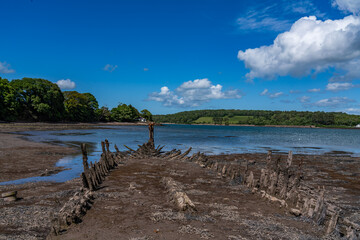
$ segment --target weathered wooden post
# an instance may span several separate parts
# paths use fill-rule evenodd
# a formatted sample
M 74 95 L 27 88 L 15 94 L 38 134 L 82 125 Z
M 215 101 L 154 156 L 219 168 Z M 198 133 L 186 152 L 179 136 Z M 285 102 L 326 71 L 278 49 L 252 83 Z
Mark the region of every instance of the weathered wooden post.
M 115 162 L 109 148 L 109 141 L 106 139 L 105 138 L 106 151 L 107 161 L 108 159 L 111 168 L 114 168 L 115 164 Z
M 108 161 L 107 154 L 105 148 L 105 144 L 102 140 L 101 144 L 102 148 L 102 154 L 103 152 L 102 157 L 102 158 L 104 161 L 104 162 L 106 169 L 105 168 L 106 172 L 109 172 L 110 168 L 110 165 Z
M 105 140 L 105 144 L 107 153 L 108 152 L 110 152 L 109 147 L 109 142 L 106 138 Z
M 154 143 L 154 127 L 155 123 L 154 122 L 150 122 L 148 125 L 149 131 L 149 139 L 148 143 L 150 144 L 152 148 L 156 148 L 153 146 L 155 146 Z
M 87 160 L 88 160 L 87 155 L 86 145 L 83 143 L 82 142 L 81 147 L 83 158 L 83 163 L 84 171 L 82 175 L 83 183 L 83 184 L 85 188 L 88 187 L 92 192 L 94 189 L 94 187 L 90 174 L 89 166 Z

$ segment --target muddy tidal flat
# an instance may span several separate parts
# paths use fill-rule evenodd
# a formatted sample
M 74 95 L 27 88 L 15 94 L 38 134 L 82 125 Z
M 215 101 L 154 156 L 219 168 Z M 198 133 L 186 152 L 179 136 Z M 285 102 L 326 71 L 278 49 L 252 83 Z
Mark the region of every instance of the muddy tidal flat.
M 270 201 L 257 192 L 253 188 L 225 176 L 217 171 L 190 161 L 179 161 L 160 158 L 133 158 L 123 159 L 121 164 L 108 174 L 98 190 L 94 191 L 94 201 L 92 206 L 83 217 L 81 222 L 72 225 L 63 234 L 51 237 L 57 239 L 232 239 L 351 239 L 343 234 L 326 234 L 326 226 L 317 224 L 307 216 L 296 216 L 278 202 Z M 0 194 L 16 190 L 18 201 L 8 202 L 0 197 L 0 239 L 46 239 L 51 231 L 53 218 L 73 195 L 83 187 L 79 177 L 68 181 L 59 183 L 49 182 L 37 182 L 15 185 L 0 185 Z M 294 154 L 292 165 L 302 165 L 302 184 L 312 191 L 324 187 L 324 200 L 341 209 L 340 216 L 351 217 L 353 223 L 360 225 L 360 158 L 340 153 L 316 155 Z M 51 125 L 24 124 L 15 126 L 4 125 L 0 126 L 0 182 L 55 173 L 64 169 L 55 168 L 55 163 L 66 155 L 78 153 L 79 149 L 44 143 L 30 142 L 15 131 L 93 128 L 97 126 Z M 266 165 L 267 152 L 262 153 L 250 153 L 213 155 L 206 157 L 210 160 L 225 164 L 237 164 L 239 172 L 253 172 L 255 178 L 260 179 L 261 171 Z M 163 183 L 164 178 L 171 178 L 191 200 L 196 207 L 196 211 L 179 211 L 170 196 L 169 191 Z M 273 154 L 271 158 L 286 162 L 287 154 Z M 115 151 L 112 144 L 111 151 Z

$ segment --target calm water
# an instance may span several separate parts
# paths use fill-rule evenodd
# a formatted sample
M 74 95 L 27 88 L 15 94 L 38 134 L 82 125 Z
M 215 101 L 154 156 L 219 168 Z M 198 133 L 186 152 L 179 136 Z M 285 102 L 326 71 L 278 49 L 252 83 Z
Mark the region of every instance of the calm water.
M 360 130 L 336 129 L 281 128 L 267 127 L 214 126 L 167 125 L 160 127 L 155 127 L 155 141 L 156 145 L 165 145 L 165 150 L 170 150 L 174 148 L 184 150 L 192 146 L 194 152 L 200 151 L 209 154 L 236 153 L 250 153 L 257 152 L 264 153 L 269 149 L 280 152 L 286 152 L 291 150 L 295 153 L 308 154 L 336 154 L 336 152 L 340 152 L 349 154 L 353 156 L 360 156 Z M 73 130 L 53 131 L 35 131 L 23 132 L 29 135 L 25 138 L 38 142 L 43 142 L 54 143 L 69 146 L 79 147 L 81 143 L 87 143 L 89 154 L 89 160 L 94 162 L 99 159 L 101 152 L 101 141 L 108 138 L 112 151 L 115 143 L 121 150 L 125 150 L 124 144 L 130 147 L 134 148 L 148 140 L 148 129 L 144 126 L 115 126 L 110 129 Z M 7 184 L 17 184 L 35 181 L 54 181 L 61 182 L 69 180 L 79 176 L 82 171 L 82 160 L 81 155 L 74 155 L 62 158 L 56 165 L 69 169 L 48 177 L 35 177 L 0 183 L 0 185 Z

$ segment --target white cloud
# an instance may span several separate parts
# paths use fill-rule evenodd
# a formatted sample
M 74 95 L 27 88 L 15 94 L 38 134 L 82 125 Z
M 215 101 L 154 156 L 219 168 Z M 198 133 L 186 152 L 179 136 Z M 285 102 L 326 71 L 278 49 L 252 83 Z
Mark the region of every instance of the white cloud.
M 349 114 L 353 114 L 360 115 L 360 108 L 348 108 L 344 111 Z
M 300 102 L 302 103 L 306 103 L 310 102 L 310 97 L 308 96 L 303 96 L 299 98 Z
M 259 95 L 263 96 L 267 95 L 268 91 L 268 89 L 264 89 L 264 91 Z
M 313 16 L 301 18 L 293 24 L 290 30 L 278 35 L 274 41 L 273 45 L 242 51 L 238 51 L 238 58 L 244 62 L 246 67 L 251 71 L 246 75 L 249 81 L 255 78 L 260 78 L 273 79 L 279 76 L 286 76 L 288 75 L 298 77 L 307 75 L 315 72 L 319 72 L 331 67 L 338 69 L 348 70 L 344 66 L 353 61 L 360 59 L 360 17 L 354 16 L 348 16 L 343 19 L 337 20 L 328 20 L 324 21 L 318 20 Z M 356 72 L 360 72 L 360 68 L 357 68 Z
M 144 68 L 143 71 L 149 71 L 149 68 Z
M 239 30 L 246 31 L 272 31 L 279 32 L 284 31 L 290 29 L 292 22 L 305 14 L 309 14 L 319 16 L 319 17 L 324 16 L 314 5 L 310 0 L 297 1 L 295 2 L 284 0 L 276 1 L 271 5 L 266 5 L 266 3 L 258 4 L 254 7 L 248 8 L 246 12 L 240 17 L 236 20 L 236 24 Z
M 8 74 L 9 73 L 13 73 L 16 71 L 12 69 L 11 68 L 10 64 L 8 64 L 5 62 L 0 62 L 0 73 Z
M 116 65 L 106 64 L 103 69 L 105 71 L 112 72 L 117 68 L 119 67 Z
M 162 102 L 164 106 L 171 106 L 192 107 L 199 106 L 204 103 L 216 99 L 236 99 L 242 97 L 239 90 L 234 90 L 222 91 L 222 87 L 220 84 L 214 85 L 206 78 L 204 79 L 198 79 L 191 81 L 185 82 L 176 88 L 174 92 L 170 90 L 167 86 L 162 87 L 159 92 L 154 92 L 150 94 L 148 100 Z
M 318 88 L 313 88 L 315 89 L 310 89 L 306 91 L 312 93 L 320 92 L 322 90 Z
M 275 98 L 279 97 L 283 95 L 283 92 L 276 92 L 278 93 L 270 94 L 269 95 L 270 98 Z
M 332 6 L 337 7 L 341 10 L 346 12 L 350 12 L 354 14 L 358 14 L 360 11 L 360 1 L 358 0 L 333 0 L 332 2 Z
M 335 83 L 328 83 L 327 87 L 326 85 L 326 90 L 331 91 L 338 92 L 336 91 L 348 90 L 352 88 L 359 87 L 351 83 L 346 82 L 344 83 L 333 82 Z
M 274 98 L 280 97 L 281 96 L 285 94 L 282 92 L 271 93 L 267 90 L 269 89 L 264 89 L 264 91 L 259 94 L 262 96 L 268 96 L 268 97 L 273 99 Z
M 261 30 L 265 29 L 274 31 L 278 32 L 279 31 L 283 31 L 289 29 L 291 25 L 290 21 L 285 19 L 279 19 L 272 17 L 256 16 L 259 14 L 255 12 L 250 12 L 244 17 L 242 17 L 238 18 L 236 22 L 240 30 Z
M 334 108 L 347 106 L 350 103 L 355 102 L 355 100 L 350 99 L 346 97 L 333 97 L 331 98 L 323 99 L 311 104 L 311 105 L 319 107 L 325 107 Z
M 56 83 L 60 88 L 61 89 L 65 89 L 69 90 L 70 89 L 74 89 L 76 86 L 75 82 L 74 82 L 69 79 L 63 79 L 56 82 Z

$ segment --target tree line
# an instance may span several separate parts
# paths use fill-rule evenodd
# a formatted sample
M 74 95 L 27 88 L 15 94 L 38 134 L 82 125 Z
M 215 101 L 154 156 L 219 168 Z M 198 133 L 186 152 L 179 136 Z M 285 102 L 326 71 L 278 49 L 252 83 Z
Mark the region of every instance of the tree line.
M 44 121 L 57 122 L 61 121 L 80 122 L 95 122 L 99 121 L 106 122 L 112 121 L 123 122 L 130 122 L 137 121 L 141 117 L 152 122 L 152 116 L 151 112 L 145 109 L 140 112 L 130 104 L 119 104 L 117 107 L 110 109 L 104 106 L 100 107 L 94 95 L 90 93 L 80 93 L 76 91 L 61 91 L 57 84 L 44 79 L 34 78 L 25 78 L 9 81 L 0 77 L 0 121 Z
M 212 123 L 219 124 L 228 125 L 231 120 L 238 116 L 246 116 L 245 121 L 237 122 L 235 123 L 239 124 L 264 125 L 287 125 L 308 126 L 312 125 L 317 126 L 340 127 L 340 126 L 347 127 L 353 127 L 360 123 L 360 115 L 351 115 L 340 112 L 325 112 L 319 111 L 315 112 L 303 111 L 279 111 L 257 110 L 227 110 L 221 109 L 219 110 L 198 110 L 181 112 L 173 114 L 161 115 L 154 115 L 155 122 L 185 124 L 193 124 L 198 119 L 202 117 L 212 117 Z

